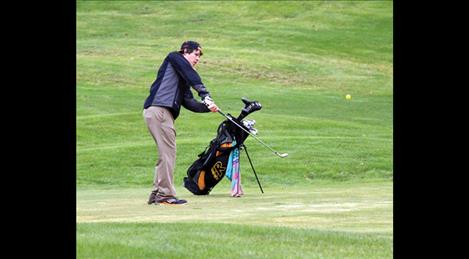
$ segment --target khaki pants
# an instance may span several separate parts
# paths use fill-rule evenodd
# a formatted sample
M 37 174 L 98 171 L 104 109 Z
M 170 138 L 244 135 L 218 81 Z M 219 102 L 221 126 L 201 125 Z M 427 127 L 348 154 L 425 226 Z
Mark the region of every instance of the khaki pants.
M 156 191 L 160 195 L 167 195 L 176 196 L 176 191 L 173 182 L 174 178 L 173 174 L 175 165 L 176 155 L 176 139 L 175 141 L 176 134 L 174 126 L 174 120 L 170 111 L 163 107 L 151 106 L 143 110 L 143 116 L 150 132 L 157 146 L 159 156 L 155 167 L 153 183 L 153 191 Z

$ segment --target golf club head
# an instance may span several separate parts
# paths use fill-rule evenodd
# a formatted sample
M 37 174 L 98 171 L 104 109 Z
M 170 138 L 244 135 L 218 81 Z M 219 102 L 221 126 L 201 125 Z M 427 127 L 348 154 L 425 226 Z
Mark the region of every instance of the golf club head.
M 279 157 L 284 158 L 288 156 L 288 153 L 280 153 L 276 152 L 276 153 Z
M 241 99 L 245 105 L 245 106 L 242 110 L 240 115 L 238 116 L 238 120 L 240 120 L 242 119 L 251 113 L 260 110 L 262 107 L 262 105 L 257 101 L 256 100 L 252 101 L 246 98 L 247 97 L 242 97 L 242 99 Z

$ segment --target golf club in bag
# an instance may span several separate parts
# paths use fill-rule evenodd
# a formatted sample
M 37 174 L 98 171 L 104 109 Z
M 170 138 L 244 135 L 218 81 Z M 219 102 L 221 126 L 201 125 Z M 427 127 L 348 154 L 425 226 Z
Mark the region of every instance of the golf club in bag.
M 217 135 L 210 143 L 204 151 L 198 155 L 199 158 L 188 168 L 187 177 L 184 177 L 184 186 L 195 195 L 207 195 L 220 180 L 225 176 L 227 169 L 231 169 L 231 163 L 233 159 L 233 152 L 244 149 L 248 158 L 261 191 L 263 194 L 263 190 L 258 178 L 244 142 L 246 138 L 250 135 L 281 157 L 286 157 L 288 154 L 280 154 L 269 147 L 254 135 L 258 132 L 254 127 L 255 121 L 244 119 L 247 115 L 263 108 L 259 102 L 241 98 L 245 106 L 237 118 L 219 111 L 226 119 L 219 126 L 217 130 Z M 232 175 L 232 182 L 239 179 Z M 239 154 L 237 158 L 237 164 L 239 164 Z

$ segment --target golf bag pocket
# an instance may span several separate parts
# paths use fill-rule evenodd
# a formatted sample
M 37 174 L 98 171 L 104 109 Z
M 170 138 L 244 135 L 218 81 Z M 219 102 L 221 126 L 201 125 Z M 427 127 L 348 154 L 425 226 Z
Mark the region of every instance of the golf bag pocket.
M 187 175 L 184 179 L 184 186 L 190 191 L 194 194 L 199 195 L 205 195 L 209 193 L 216 184 L 222 180 L 225 175 L 230 152 L 230 150 L 214 150 L 217 155 L 213 156 L 203 156 L 194 162 L 188 170 Z M 204 162 L 204 158 L 207 159 Z

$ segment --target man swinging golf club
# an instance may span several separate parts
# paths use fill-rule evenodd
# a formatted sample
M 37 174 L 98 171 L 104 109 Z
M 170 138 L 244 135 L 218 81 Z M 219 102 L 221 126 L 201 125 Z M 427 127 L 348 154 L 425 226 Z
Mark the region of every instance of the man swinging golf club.
M 203 53 L 200 44 L 194 41 L 186 41 L 181 46 L 179 51 L 169 53 L 163 62 L 158 71 L 156 79 L 151 86 L 149 96 L 145 99 L 143 114 L 145 121 L 152 136 L 157 146 L 159 155 L 154 172 L 153 187 L 147 204 L 185 204 L 187 200 L 177 199 L 174 184 L 174 171 L 176 155 L 176 143 L 175 139 L 176 135 L 174 123 L 180 112 L 181 105 L 185 108 L 191 111 L 200 113 L 209 112 L 217 112 L 219 109 L 212 99 L 195 68 L 199 61 Z M 194 89 L 202 100 L 202 102 L 197 101 L 191 92 L 190 87 Z

